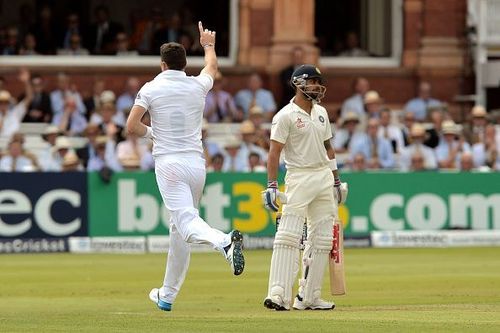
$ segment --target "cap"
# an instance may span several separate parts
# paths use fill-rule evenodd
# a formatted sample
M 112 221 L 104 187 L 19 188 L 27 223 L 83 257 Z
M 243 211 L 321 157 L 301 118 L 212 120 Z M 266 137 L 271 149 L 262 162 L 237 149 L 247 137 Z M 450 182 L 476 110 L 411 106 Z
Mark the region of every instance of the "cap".
M 251 134 L 255 133 L 255 126 L 252 121 L 248 120 L 246 120 L 242 122 L 240 126 L 240 133 L 243 134 Z
M 65 149 L 70 149 L 72 146 L 70 140 L 65 136 L 61 136 L 57 138 L 55 144 L 55 148 L 56 150 Z
M 345 123 L 350 121 L 354 121 L 359 123 L 359 117 L 356 112 L 352 111 L 347 111 L 345 115 L 341 118 L 340 123 L 341 121 L 341 125 L 345 124 Z
M 380 96 L 377 91 L 375 91 L 371 90 L 366 93 L 364 97 L 364 103 L 367 104 L 373 103 L 382 102 L 382 98 Z
M 414 137 L 425 136 L 425 128 L 420 124 L 419 123 L 415 123 L 411 128 L 411 136 Z
M 482 118 L 486 117 L 487 113 L 485 108 L 484 107 L 480 105 L 477 105 L 473 107 L 471 112 L 473 117 L 477 117 L 477 118 L 481 117 Z
M 109 90 L 106 90 L 102 92 L 100 96 L 100 101 L 102 104 L 107 103 L 114 103 L 116 99 L 116 97 L 113 91 Z
M 1 90 L 0 93 L 0 101 L 5 101 L 9 102 L 11 99 L 11 94 L 6 90 Z
M 451 134 L 456 135 L 459 133 L 458 129 L 456 125 L 453 121 L 449 120 L 446 120 L 442 122 L 442 130 L 443 134 Z
M 263 107 L 261 107 L 257 105 L 254 106 L 249 109 L 249 115 L 262 115 L 264 112 L 262 108 Z
M 225 149 L 230 148 L 236 148 L 240 147 L 241 143 L 241 141 L 238 137 L 234 136 L 231 136 L 225 141 L 224 146 Z
M 65 154 L 62 165 L 65 166 L 70 166 L 77 165 L 81 162 L 75 152 L 69 152 Z

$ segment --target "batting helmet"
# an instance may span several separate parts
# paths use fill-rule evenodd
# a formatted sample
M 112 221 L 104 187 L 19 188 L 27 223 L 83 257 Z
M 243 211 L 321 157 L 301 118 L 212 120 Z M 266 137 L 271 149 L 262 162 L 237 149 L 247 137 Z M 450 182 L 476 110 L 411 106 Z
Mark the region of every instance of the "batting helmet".
M 293 73 L 291 78 L 291 82 L 292 86 L 298 89 L 305 95 L 307 99 L 315 101 L 319 103 L 324 96 L 326 88 L 323 84 L 324 80 L 320 71 L 317 67 L 313 65 L 306 64 L 298 67 Z M 311 79 L 318 79 L 319 84 L 307 84 L 307 80 Z

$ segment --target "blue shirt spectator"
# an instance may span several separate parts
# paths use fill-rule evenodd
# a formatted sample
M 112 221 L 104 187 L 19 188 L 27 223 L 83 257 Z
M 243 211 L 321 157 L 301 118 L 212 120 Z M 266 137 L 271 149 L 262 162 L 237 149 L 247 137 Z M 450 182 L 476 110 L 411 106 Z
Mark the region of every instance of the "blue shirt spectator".
M 370 89 L 369 81 L 365 78 L 359 77 L 354 80 L 353 85 L 354 94 L 343 103 L 341 111 L 341 116 L 345 117 L 346 113 L 350 111 L 355 112 L 359 118 L 364 117 L 365 113 L 364 100 L 364 96 Z
M 414 114 L 417 121 L 425 121 L 428 113 L 428 109 L 432 107 L 438 107 L 442 104 L 439 100 L 431 98 L 431 85 L 427 82 L 422 82 L 419 87 L 419 96 L 407 102 L 405 110 Z
M 255 73 L 251 75 L 248 81 L 248 88 L 241 90 L 236 94 L 234 99 L 236 106 L 242 110 L 246 118 L 248 118 L 250 108 L 256 105 L 260 106 L 263 109 L 266 120 L 270 122 L 276 111 L 276 105 L 274 97 L 270 91 L 262 88 L 262 81 L 259 75 Z

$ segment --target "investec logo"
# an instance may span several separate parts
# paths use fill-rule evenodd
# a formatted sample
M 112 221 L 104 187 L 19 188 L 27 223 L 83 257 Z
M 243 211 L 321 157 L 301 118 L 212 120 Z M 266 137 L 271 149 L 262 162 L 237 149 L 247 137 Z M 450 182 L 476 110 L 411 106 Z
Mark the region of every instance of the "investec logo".
M 447 198 L 430 193 L 422 193 L 409 197 L 406 201 L 403 195 L 396 193 L 387 193 L 376 197 L 371 203 L 369 210 L 369 219 L 375 229 L 380 230 L 403 230 L 407 229 L 420 230 L 437 230 L 445 228 L 496 229 L 500 229 L 500 194 L 483 195 L 478 193 L 466 194 L 450 194 Z M 355 232 L 364 232 L 369 231 L 368 216 L 351 216 L 351 230 Z

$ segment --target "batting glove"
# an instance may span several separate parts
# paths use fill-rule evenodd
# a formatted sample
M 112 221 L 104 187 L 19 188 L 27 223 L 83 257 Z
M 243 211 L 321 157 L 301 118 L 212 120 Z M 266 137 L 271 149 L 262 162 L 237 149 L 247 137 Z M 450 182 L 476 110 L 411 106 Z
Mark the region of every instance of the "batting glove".
M 280 192 L 278 189 L 278 185 L 277 181 L 269 181 L 268 184 L 266 191 L 262 191 L 262 198 L 264 206 L 269 210 L 276 212 L 278 211 L 279 207 L 277 200 L 278 198 L 283 203 L 287 202 L 285 194 Z
M 338 204 L 344 204 L 346 201 L 348 193 L 348 185 L 349 184 L 340 182 L 340 179 L 335 179 L 334 190 L 334 196 L 337 201 Z

